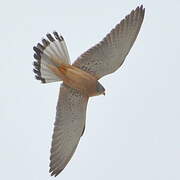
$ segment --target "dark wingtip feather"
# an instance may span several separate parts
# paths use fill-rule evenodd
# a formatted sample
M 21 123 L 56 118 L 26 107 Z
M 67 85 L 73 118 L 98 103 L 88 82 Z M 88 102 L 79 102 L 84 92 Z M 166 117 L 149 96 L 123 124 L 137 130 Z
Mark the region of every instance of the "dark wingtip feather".
M 55 30 L 53 33 L 56 39 L 60 41 L 63 41 L 65 39 L 61 36 L 59 36 L 59 35 Z
M 54 175 L 54 177 L 58 176 L 62 171 L 64 169 L 62 169 Z
M 36 79 L 42 81 L 40 82 L 45 83 L 45 79 L 41 77 L 40 67 L 41 65 L 41 56 L 42 52 L 39 47 L 34 46 L 33 49 L 35 52 L 33 56 L 34 56 L 34 59 L 37 60 L 33 62 L 33 66 L 34 66 L 33 72 L 35 73 L 35 77 Z
M 40 66 L 38 62 L 36 61 L 33 62 L 34 67 L 38 70 L 40 70 Z
M 42 51 L 38 48 L 35 46 L 34 45 L 33 49 L 36 53 L 38 55 L 42 54 Z
M 43 77 L 41 80 L 41 84 L 42 82 L 43 84 L 47 82 L 46 81 Z
M 41 55 L 36 53 L 33 55 L 35 57 L 33 58 L 39 61 L 41 59 Z
M 143 20 L 144 19 L 145 9 L 143 6 L 144 5 L 139 5 L 141 6 L 137 6 L 136 9 L 132 10 L 130 14 L 125 17 L 125 19 L 128 19 L 134 16 L 135 14 L 136 18 L 141 18 Z
M 142 4 L 140 7 L 140 9 L 145 10 L 145 9 Z
M 42 41 L 43 44 L 45 48 L 50 45 L 50 42 L 47 40 L 43 38 Z
M 145 9 L 142 4 L 139 8 L 142 16 L 143 18 L 145 13 Z
M 35 77 L 36 79 L 42 81 L 40 82 L 45 83 L 46 82 L 44 78 L 41 77 L 41 72 L 39 70 L 35 69 L 33 69 L 34 74 L 35 72 Z
M 37 75 L 35 75 L 35 77 L 37 80 L 41 80 L 39 76 Z
M 36 79 L 42 81 L 40 82 L 45 83 L 45 79 L 37 75 L 35 75 L 35 77 Z
M 52 42 L 56 41 L 55 40 L 51 34 L 49 33 L 45 35 L 47 36 L 47 38 Z
M 41 44 L 39 42 L 37 45 L 37 48 L 41 50 L 42 51 L 46 48 Z
M 33 72 L 39 76 L 40 76 L 40 71 L 36 70 L 38 69 L 33 69 Z
M 64 169 L 59 169 L 61 170 L 55 170 L 50 172 L 52 177 L 53 175 L 55 177 L 59 175 L 63 170 Z

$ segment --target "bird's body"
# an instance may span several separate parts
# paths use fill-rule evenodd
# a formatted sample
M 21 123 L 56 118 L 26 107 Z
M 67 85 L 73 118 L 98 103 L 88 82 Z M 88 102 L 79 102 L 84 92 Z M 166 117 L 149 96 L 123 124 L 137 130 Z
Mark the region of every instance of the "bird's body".
M 36 79 L 41 80 L 42 83 L 47 83 L 59 81 L 64 81 L 60 87 L 60 92 L 58 102 L 56 109 L 56 119 L 54 125 L 54 130 L 52 140 L 50 160 L 50 172 L 52 176 L 56 176 L 65 168 L 75 151 L 80 139 L 84 132 L 85 127 L 86 111 L 89 97 L 104 94 L 105 90 L 103 86 L 97 81 L 101 78 L 106 75 L 114 72 L 121 66 L 135 41 L 141 27 L 144 17 L 145 9 L 141 6 L 135 9 L 118 24 L 116 26 L 104 39 L 81 55 L 71 66 L 71 64 L 67 48 L 63 37 L 59 36 L 57 32 L 53 32 L 54 37 L 50 34 L 47 34 L 47 39 L 42 39 L 42 45 L 40 42 L 33 48 L 35 52 L 34 57 L 36 60 L 34 63 L 34 71 L 36 75 Z
M 89 97 L 90 97 L 94 96 L 99 95 L 96 89 L 98 81 L 97 78 L 96 78 L 90 74 L 82 70 L 81 69 L 69 64 L 62 64 L 57 68 L 56 66 L 50 65 L 49 67 L 64 83 L 65 84 L 70 87 L 80 91 L 83 94 Z

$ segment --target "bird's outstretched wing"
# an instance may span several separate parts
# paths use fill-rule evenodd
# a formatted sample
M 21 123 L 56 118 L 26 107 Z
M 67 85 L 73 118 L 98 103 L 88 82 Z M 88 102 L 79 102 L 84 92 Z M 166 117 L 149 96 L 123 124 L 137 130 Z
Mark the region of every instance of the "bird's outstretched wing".
M 86 111 L 87 104 L 88 100 L 88 97 L 86 97 L 81 94 L 77 91 L 66 86 L 66 85 L 62 84 L 60 89 L 60 93 L 58 102 L 57 106 L 56 119 L 54 126 L 54 131 L 52 139 L 51 153 L 50 160 L 50 168 L 49 172 L 50 172 L 52 176 L 57 176 L 65 167 L 71 158 L 77 146 L 81 136 L 84 130 L 85 125 Z
M 73 65 L 80 68 L 89 73 L 97 77 L 97 78 L 101 78 L 103 76 L 111 73 L 115 71 L 121 66 L 130 50 L 139 32 L 141 25 L 143 21 L 145 10 L 142 5 L 138 7 L 134 10 L 128 15 L 118 24 L 116 26 L 102 41 L 93 47 L 88 50 L 84 53 L 75 61 Z

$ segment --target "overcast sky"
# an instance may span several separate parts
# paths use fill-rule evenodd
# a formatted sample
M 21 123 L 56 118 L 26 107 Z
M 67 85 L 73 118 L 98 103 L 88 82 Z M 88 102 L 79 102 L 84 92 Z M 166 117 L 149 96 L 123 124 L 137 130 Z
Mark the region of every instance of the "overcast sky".
M 0 104 L 0 138 L 1 142 L 0 151 L 0 180 L 52 180 L 48 173 L 49 167 L 49 152 L 55 116 L 55 110 L 60 83 L 55 83 L 43 85 L 35 79 L 32 71 L 33 53 L 32 47 L 48 32 L 55 30 L 62 33 L 66 41 L 72 62 L 83 52 L 98 42 L 125 16 L 133 9 L 142 4 L 146 9 L 145 19 L 137 40 L 121 68 L 111 75 L 104 77 L 100 81 L 106 89 L 106 97 L 102 96 L 91 98 L 88 105 L 86 129 L 75 154 L 65 169 L 57 178 L 63 180 L 77 179 L 84 180 L 180 180 L 180 174 L 180 69 L 180 19 L 180 2 L 176 0 L 166 1 L 162 0 L 154 1 L 146 0 L 142 1 L 132 0 L 121 1 L 117 0 L 106 1 L 102 0 L 94 0 L 88 1 L 80 0 L 72 1 L 68 0 L 64 1 L 56 0 L 52 1 L 34 0 L 29 1 L 19 0 L 7 0 L 1 2 L 0 13 L 0 81 L 1 85 Z

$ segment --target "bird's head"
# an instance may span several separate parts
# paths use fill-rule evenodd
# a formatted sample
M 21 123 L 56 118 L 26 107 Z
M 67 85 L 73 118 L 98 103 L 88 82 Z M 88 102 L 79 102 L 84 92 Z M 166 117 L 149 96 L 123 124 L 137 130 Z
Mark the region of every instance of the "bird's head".
M 105 95 L 105 89 L 98 81 L 96 87 L 97 95 L 101 95 L 101 94 Z

